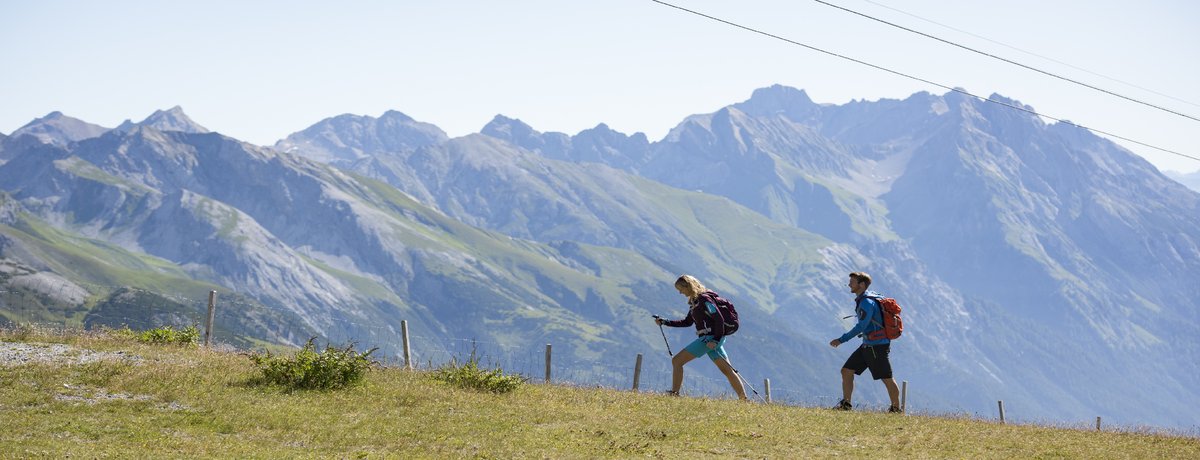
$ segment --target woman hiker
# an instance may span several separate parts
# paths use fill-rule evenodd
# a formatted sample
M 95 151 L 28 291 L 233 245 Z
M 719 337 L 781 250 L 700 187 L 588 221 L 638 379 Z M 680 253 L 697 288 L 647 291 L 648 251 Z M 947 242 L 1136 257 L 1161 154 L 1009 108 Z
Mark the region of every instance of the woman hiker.
M 674 327 L 684 327 L 695 325 L 699 337 L 672 358 L 673 371 L 672 378 L 672 389 L 667 393 L 678 397 L 683 379 L 683 366 L 690 361 L 702 355 L 707 355 L 726 377 L 741 400 L 747 399 L 742 383 L 729 362 L 723 346 L 726 340 L 724 321 L 721 313 L 712 299 L 718 294 L 709 290 L 694 277 L 684 274 L 677 279 L 674 286 L 680 293 L 688 298 L 689 312 L 683 320 L 665 320 L 661 318 L 655 318 L 656 324 Z

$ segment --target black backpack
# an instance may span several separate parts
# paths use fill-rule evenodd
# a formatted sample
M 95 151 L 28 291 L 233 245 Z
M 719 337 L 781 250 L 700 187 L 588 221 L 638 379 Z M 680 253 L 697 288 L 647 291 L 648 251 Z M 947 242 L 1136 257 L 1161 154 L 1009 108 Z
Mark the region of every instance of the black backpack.
M 715 305 L 724 320 L 725 335 L 733 335 L 739 328 L 740 324 L 737 311 L 732 303 L 712 291 L 708 291 L 700 295 L 703 300 L 707 300 Z

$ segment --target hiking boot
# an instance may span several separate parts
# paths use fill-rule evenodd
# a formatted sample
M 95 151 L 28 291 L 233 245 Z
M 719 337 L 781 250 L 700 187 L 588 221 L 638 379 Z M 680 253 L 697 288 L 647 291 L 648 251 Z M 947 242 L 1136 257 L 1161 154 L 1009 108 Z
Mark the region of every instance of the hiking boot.
M 664 393 L 665 395 L 670 396 L 679 397 L 680 393 L 678 391 L 670 390 L 665 390 Z
M 842 399 L 831 409 L 835 410 L 839 410 L 848 411 L 852 410 L 852 404 L 844 399 Z
M 901 415 L 904 411 L 900 407 L 893 405 L 889 407 L 888 412 L 889 413 L 901 413 Z

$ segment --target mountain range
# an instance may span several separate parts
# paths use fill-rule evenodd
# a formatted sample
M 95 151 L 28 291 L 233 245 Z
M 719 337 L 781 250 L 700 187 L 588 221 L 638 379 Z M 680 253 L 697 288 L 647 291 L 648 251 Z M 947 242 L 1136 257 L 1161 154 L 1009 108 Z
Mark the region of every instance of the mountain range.
M 681 273 L 692 273 L 737 304 L 745 325 L 730 344 L 730 354 L 748 377 L 763 376 L 800 399 L 824 402 L 839 391 L 837 369 L 850 351 L 826 345 L 847 328 L 839 319 L 853 309 L 845 274 L 863 269 L 875 277 L 874 289 L 901 300 L 907 328 L 892 354 L 898 378 L 910 381 L 910 405 L 931 410 L 987 414 L 1003 398 L 1010 419 L 1080 421 L 1099 415 L 1118 423 L 1190 428 L 1200 391 L 1195 388 L 1200 314 L 1186 301 L 1199 295 L 1200 229 L 1200 197 L 1127 150 L 1083 130 L 952 93 L 834 105 L 814 103 L 801 89 L 775 86 L 756 90 L 748 100 L 684 119 L 659 142 L 599 125 L 576 134 L 541 132 L 519 120 L 499 115 L 477 133 L 452 139 L 435 126 L 392 110 L 379 116 L 336 115 L 264 148 L 211 132 L 188 118 L 178 106 L 110 130 L 54 112 L 0 139 L 0 278 L 13 293 L 0 313 L 9 322 L 54 318 L 94 325 L 135 291 L 199 298 L 213 288 L 247 306 L 223 327 L 237 343 L 302 343 L 310 334 L 380 346 L 394 356 L 401 319 L 421 335 L 437 339 L 474 338 L 506 350 L 534 350 L 548 342 L 574 366 L 602 372 L 623 366 L 636 353 L 662 353 L 662 338 L 649 315 L 683 316 L 684 304 L 670 284 Z M 863 401 L 883 401 L 879 385 L 859 384 Z M 688 375 L 718 376 L 709 366 L 692 364 Z M 680 347 L 688 334 L 672 331 Z

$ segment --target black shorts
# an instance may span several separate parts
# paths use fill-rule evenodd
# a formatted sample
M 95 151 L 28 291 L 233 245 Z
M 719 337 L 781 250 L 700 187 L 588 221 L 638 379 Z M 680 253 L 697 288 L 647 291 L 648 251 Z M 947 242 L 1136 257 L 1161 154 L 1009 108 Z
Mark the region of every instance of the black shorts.
M 893 377 L 893 374 L 889 358 L 890 348 L 890 344 L 882 344 L 884 345 L 864 346 L 859 347 L 847 360 L 842 368 L 853 370 L 856 375 L 861 375 L 868 367 L 874 380 L 888 379 Z

